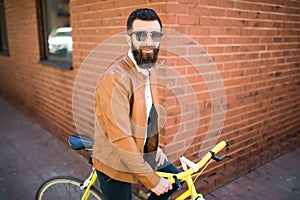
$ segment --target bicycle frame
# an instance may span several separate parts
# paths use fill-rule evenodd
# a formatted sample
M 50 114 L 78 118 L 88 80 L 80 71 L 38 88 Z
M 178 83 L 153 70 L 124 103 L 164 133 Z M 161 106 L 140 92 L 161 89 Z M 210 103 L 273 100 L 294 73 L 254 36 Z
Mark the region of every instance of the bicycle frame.
M 90 189 L 96 181 L 97 179 L 97 173 L 95 168 L 93 166 L 93 169 L 90 175 L 84 182 L 81 189 L 85 189 L 85 191 L 81 199 L 82 200 L 88 200 L 88 198 L 90 194 Z
M 177 174 L 162 172 L 157 172 L 158 175 L 162 177 L 167 178 L 171 183 L 175 183 L 176 181 L 174 177 L 175 177 L 179 180 L 185 181 L 187 183 L 188 189 L 182 194 L 178 197 L 176 199 L 180 200 L 185 199 L 189 197 L 192 199 L 204 199 L 202 194 L 201 193 L 197 193 L 192 176 L 195 173 L 200 169 L 204 167 L 205 170 L 205 168 L 207 163 L 220 151 L 226 146 L 226 142 L 222 141 L 219 143 L 199 161 L 196 165 L 197 165 L 197 169 L 193 168 L 192 167 L 182 172 Z M 203 171 L 203 170 L 198 174 L 201 175 Z
M 175 199 L 180 200 L 185 199 L 189 197 L 192 199 L 204 199 L 202 194 L 197 192 L 194 184 L 194 180 L 192 179 L 192 175 L 198 171 L 199 169 L 203 168 L 205 169 L 207 163 L 220 151 L 226 146 L 226 142 L 222 141 L 221 141 L 196 164 L 197 165 L 197 169 L 193 168 L 192 167 L 184 171 L 177 174 L 162 172 L 157 172 L 158 175 L 164 178 L 167 178 L 171 183 L 175 183 L 176 181 L 174 177 L 175 177 L 179 180 L 184 181 L 187 183 L 188 189 L 178 197 Z M 95 169 L 94 167 L 90 175 L 85 181 L 83 184 L 82 189 L 86 189 L 83 196 L 81 200 L 87 200 L 89 196 L 91 187 L 95 182 L 97 179 L 97 174 Z M 203 171 L 203 170 L 198 174 L 200 175 Z
M 176 199 L 180 200 L 185 199 L 189 197 L 194 198 L 194 199 L 201 198 L 203 199 L 203 195 L 202 194 L 198 194 L 194 185 L 194 182 L 191 175 L 189 174 L 188 174 L 183 177 L 177 179 L 184 181 L 187 183 L 188 189 L 178 197 Z M 158 175 L 165 178 L 169 179 L 170 182 L 173 183 L 175 182 L 173 176 L 180 177 L 180 176 L 171 173 L 161 172 L 157 172 Z

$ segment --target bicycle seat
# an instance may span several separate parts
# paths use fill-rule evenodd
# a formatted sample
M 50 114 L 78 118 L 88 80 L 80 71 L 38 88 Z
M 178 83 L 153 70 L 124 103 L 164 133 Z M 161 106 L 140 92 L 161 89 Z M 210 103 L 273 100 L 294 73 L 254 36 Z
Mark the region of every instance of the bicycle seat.
M 74 135 L 70 135 L 68 139 L 68 142 L 71 147 L 76 150 L 87 149 L 92 149 L 94 143 L 93 139 L 92 139 L 85 135 L 77 134 L 72 134 Z

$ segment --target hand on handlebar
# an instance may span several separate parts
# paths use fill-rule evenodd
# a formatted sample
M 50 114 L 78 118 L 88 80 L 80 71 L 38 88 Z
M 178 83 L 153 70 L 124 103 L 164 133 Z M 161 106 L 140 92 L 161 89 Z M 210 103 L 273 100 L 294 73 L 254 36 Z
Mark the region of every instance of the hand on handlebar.
M 172 190 L 172 185 L 167 179 L 163 178 L 161 178 L 159 184 L 152 189 L 150 190 L 153 192 L 157 195 L 158 195 L 158 196 L 167 192 L 170 190 Z

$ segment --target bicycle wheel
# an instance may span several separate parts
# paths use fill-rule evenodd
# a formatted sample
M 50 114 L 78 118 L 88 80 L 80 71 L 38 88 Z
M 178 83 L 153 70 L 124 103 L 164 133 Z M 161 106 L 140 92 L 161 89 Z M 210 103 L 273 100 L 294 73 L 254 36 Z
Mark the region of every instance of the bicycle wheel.
M 79 179 L 73 177 L 65 176 L 57 176 L 59 177 L 54 177 L 44 182 L 39 188 L 36 195 L 36 200 L 81 200 L 81 198 L 85 190 L 81 190 L 80 186 L 83 181 Z M 92 186 L 90 189 L 90 195 L 88 199 L 91 200 L 104 200 L 103 194 Z

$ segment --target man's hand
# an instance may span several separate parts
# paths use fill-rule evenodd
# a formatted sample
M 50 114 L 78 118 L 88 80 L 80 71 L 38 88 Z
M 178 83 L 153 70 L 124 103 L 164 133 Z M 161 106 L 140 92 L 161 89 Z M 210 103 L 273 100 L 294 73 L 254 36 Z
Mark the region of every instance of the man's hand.
M 158 196 L 167 192 L 170 190 L 172 190 L 172 185 L 167 179 L 163 178 L 161 178 L 159 184 L 155 187 L 152 189 L 150 190 L 153 192 L 157 195 L 158 195 Z
M 155 160 L 157 163 L 157 165 L 158 167 L 164 164 L 165 161 L 168 161 L 167 157 L 164 153 L 161 148 L 158 147 Z

